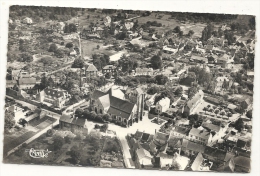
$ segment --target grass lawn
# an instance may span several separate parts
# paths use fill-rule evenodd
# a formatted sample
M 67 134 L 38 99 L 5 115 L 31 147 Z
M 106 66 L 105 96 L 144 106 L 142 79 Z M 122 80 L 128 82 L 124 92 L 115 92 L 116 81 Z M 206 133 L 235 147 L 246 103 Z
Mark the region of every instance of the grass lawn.
M 106 50 L 105 48 L 101 47 L 99 48 L 101 49 L 97 49 L 97 45 L 103 46 L 103 42 L 101 41 L 99 42 L 91 40 L 86 40 L 82 39 L 81 41 L 81 45 L 83 52 L 83 56 L 87 56 L 91 57 L 93 55 L 91 54 L 99 53 L 103 53 L 110 56 L 111 55 L 112 55 L 117 52 L 116 51 Z

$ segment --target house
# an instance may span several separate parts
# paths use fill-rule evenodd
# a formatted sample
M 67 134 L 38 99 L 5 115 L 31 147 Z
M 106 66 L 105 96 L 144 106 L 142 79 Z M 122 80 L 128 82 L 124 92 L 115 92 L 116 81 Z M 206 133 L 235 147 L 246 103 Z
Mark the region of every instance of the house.
M 199 152 L 196 157 L 192 164 L 190 169 L 193 171 L 210 171 L 210 169 L 213 163 L 212 162 L 208 163 L 203 162 L 206 160 L 202 157 L 204 156 L 200 153 L 202 152 Z
M 13 105 L 9 107 L 5 110 L 10 113 L 11 113 L 14 118 L 14 119 L 16 123 L 22 118 L 24 118 L 24 116 L 23 109 L 17 106 L 17 105 Z
M 89 122 L 85 119 L 80 118 L 76 117 L 73 115 L 68 115 L 64 114 L 60 117 L 59 122 L 59 127 L 63 130 L 68 130 L 74 133 L 84 133 L 82 134 L 87 135 L 88 133 L 88 127 L 89 125 L 90 127 L 91 123 Z M 94 126 L 93 124 L 92 122 L 92 127 L 93 126 Z
M 67 91 L 59 89 L 56 89 L 46 88 L 40 92 L 36 95 L 36 100 L 42 103 L 46 102 L 47 106 L 49 103 L 54 106 L 61 109 L 65 106 L 65 102 L 70 98 L 70 96 Z
M 156 108 L 155 106 L 156 111 L 158 114 L 163 112 L 167 111 L 168 108 L 169 110 L 170 103 L 170 99 L 167 97 L 166 97 L 162 99 L 156 103 Z
M 219 134 L 224 132 L 224 127 L 223 129 L 220 125 L 216 125 L 211 123 L 203 122 L 201 126 L 205 129 L 209 130 L 210 132 L 214 132 L 217 133 L 213 136 L 217 135 L 215 136 L 219 136 Z
M 203 145 L 207 145 L 208 143 L 212 142 L 212 134 L 207 130 L 201 130 L 196 128 L 192 128 L 189 133 L 189 140 L 190 140 Z
M 234 158 L 235 168 L 235 172 L 242 172 L 249 173 L 251 169 L 251 162 L 250 158 L 242 156 L 237 156 Z
M 178 165 L 179 166 L 179 170 L 184 170 L 188 165 L 190 161 L 191 160 L 187 157 L 179 155 L 181 154 L 175 153 L 173 159 L 172 166 L 174 166 Z
M 167 144 L 170 136 L 169 135 L 169 134 L 164 133 L 160 132 L 156 132 L 156 133 L 153 139 L 155 140 L 153 140 L 155 144 L 155 145 L 160 146 Z
M 217 63 L 218 59 L 218 56 L 214 54 L 213 54 L 209 56 L 208 59 L 208 63 L 212 63 L 210 64 L 214 63 Z
M 85 69 L 85 73 L 86 77 L 90 77 L 97 76 L 97 72 L 98 72 L 97 68 L 92 64 L 88 64 L 90 63 L 86 64 Z
M 126 52 L 123 51 L 119 52 L 115 54 L 110 56 L 110 61 L 117 61 L 121 59 L 121 58 L 125 53 Z
M 208 63 L 208 59 L 207 58 L 195 55 L 192 55 L 190 59 L 190 60 L 194 61 L 198 63 Z
M 12 70 L 11 72 L 12 80 L 18 80 L 20 77 L 21 70 Z
M 212 52 L 212 51 L 214 47 L 215 46 L 207 44 L 205 47 L 206 52 Z
M 174 54 L 178 52 L 178 47 L 174 48 L 170 48 L 166 46 L 163 46 L 163 51 L 166 53 L 170 54 Z
M 17 81 L 15 80 L 6 80 L 6 88 L 14 88 L 15 85 L 17 85 Z
M 27 17 L 25 17 L 22 21 L 22 23 L 27 24 L 32 24 L 33 22 L 31 18 Z
M 163 153 L 160 152 L 157 156 L 153 158 L 153 164 L 155 167 L 162 168 L 167 168 L 171 166 L 173 161 L 173 156 Z
M 105 74 L 111 72 L 113 76 L 115 75 L 116 71 L 116 67 L 113 65 L 107 65 L 102 68 L 102 73 Z
M 171 136 L 168 141 L 168 145 L 167 148 L 168 146 L 166 153 L 171 154 L 176 153 L 174 152 L 179 152 L 181 148 L 182 142 L 182 138 L 174 137 L 176 136 Z
M 179 138 L 181 138 L 186 139 L 188 136 L 190 129 L 186 128 L 187 127 L 176 126 L 173 132 L 173 135 Z
M 21 78 L 18 80 L 18 84 L 20 89 L 30 89 L 34 87 L 36 83 L 36 78 L 30 77 L 32 78 Z
M 138 111 L 137 104 L 124 99 L 124 94 L 122 91 L 119 99 L 118 95 L 118 91 L 119 93 L 121 91 L 110 88 L 107 92 L 103 92 L 96 90 L 93 93 L 91 97 L 91 105 L 94 109 L 96 113 L 104 114 L 108 114 L 112 117 L 113 121 L 120 125 L 126 126 L 127 127 L 132 126 L 133 123 L 142 120 L 142 115 L 138 116 Z
M 235 164 L 233 156 L 232 158 L 228 160 L 228 161 L 221 165 L 217 168 L 217 171 L 224 172 L 234 172 L 235 168 Z
M 146 150 L 142 148 L 138 149 L 136 151 L 136 158 L 137 164 L 139 168 L 151 168 L 153 166 L 152 162 L 152 158 L 153 158 L 150 153 Z
M 134 75 L 134 76 L 147 75 L 152 76 L 153 74 L 153 68 L 136 68 Z
M 202 90 L 200 90 L 190 99 L 189 99 L 183 109 L 183 111 L 189 114 L 191 114 L 194 109 L 200 104 L 203 98 L 204 94 Z
M 218 164 L 222 164 L 226 162 L 231 158 L 232 158 L 233 155 L 228 154 L 226 151 L 219 149 L 208 146 L 207 145 L 203 153 L 203 157 L 208 160 L 213 162 L 214 163 Z
M 154 95 L 146 95 L 147 101 L 146 99 L 145 103 L 149 110 L 151 109 L 149 108 L 153 105 L 154 105 L 155 98 L 157 94 L 156 92 Z
M 145 97 L 146 96 L 144 91 L 140 88 L 127 88 L 125 92 L 125 98 L 129 100 L 130 100 L 131 103 L 135 103 L 137 106 L 137 116 L 141 118 L 139 119 L 142 119 L 142 117 L 144 114 L 144 107 L 145 101 L 144 103 Z
M 183 139 L 181 146 L 181 151 L 185 153 L 184 154 L 188 156 L 192 155 L 196 155 L 196 154 L 201 152 L 202 153 L 203 153 L 205 149 L 205 145 L 204 145 L 197 143 L 191 141 L 186 139 Z

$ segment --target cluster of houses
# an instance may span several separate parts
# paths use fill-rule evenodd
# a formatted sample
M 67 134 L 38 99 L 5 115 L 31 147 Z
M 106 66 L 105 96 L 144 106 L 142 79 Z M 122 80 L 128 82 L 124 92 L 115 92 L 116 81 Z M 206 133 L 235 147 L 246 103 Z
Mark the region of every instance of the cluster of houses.
M 235 135 L 224 140 L 232 144 L 228 150 L 219 149 L 211 146 L 212 144 L 222 137 L 226 135 L 225 132 L 228 128 L 228 124 L 214 124 L 209 121 L 202 123 L 200 127 L 196 128 L 189 128 L 184 125 L 175 126 L 170 133 L 156 132 L 155 130 L 155 134 L 149 134 L 144 132 L 138 131 L 134 134 L 128 135 L 128 140 L 133 160 L 139 168 L 144 168 L 148 169 L 157 168 L 169 170 L 174 169 L 177 165 L 179 170 L 196 171 L 209 171 L 240 172 L 250 172 L 250 151 L 246 149 L 247 139 L 241 138 L 232 141 L 231 138 L 239 138 Z

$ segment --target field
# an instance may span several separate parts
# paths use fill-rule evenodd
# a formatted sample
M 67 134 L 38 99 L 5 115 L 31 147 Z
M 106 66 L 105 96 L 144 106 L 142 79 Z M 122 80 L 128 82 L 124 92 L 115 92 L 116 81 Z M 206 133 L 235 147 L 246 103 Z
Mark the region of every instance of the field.
M 109 50 L 106 50 L 106 47 L 103 47 L 103 42 L 99 42 L 91 40 L 86 40 L 82 39 L 81 41 L 82 43 L 81 45 L 82 49 L 82 53 L 83 57 L 86 56 L 91 57 L 93 54 L 98 53 L 103 53 L 109 55 L 109 56 L 115 54 L 113 53 L 117 53 L 116 52 L 112 50 L 113 51 Z M 97 45 L 101 46 L 99 47 L 101 48 L 97 49 Z

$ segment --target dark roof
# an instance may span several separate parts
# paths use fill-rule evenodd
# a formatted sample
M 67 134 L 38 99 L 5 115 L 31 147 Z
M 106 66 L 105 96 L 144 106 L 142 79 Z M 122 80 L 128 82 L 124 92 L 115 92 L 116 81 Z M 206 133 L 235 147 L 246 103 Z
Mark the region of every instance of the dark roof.
M 6 84 L 16 84 L 18 82 L 15 80 L 6 80 Z
M 212 131 L 219 132 L 221 127 L 217 125 L 215 125 L 211 123 L 209 123 L 203 122 L 201 126 L 204 128 L 208 129 Z
M 64 114 L 60 117 L 60 121 L 67 122 L 67 123 L 71 123 L 73 119 L 71 115 L 68 115 Z
M 201 130 L 196 128 L 192 128 L 189 133 L 190 134 L 204 139 L 208 139 L 210 136 L 210 132 L 206 130 Z
M 204 153 L 205 149 L 205 146 L 191 141 L 184 139 L 183 138 L 182 146 L 186 148 L 186 150 L 191 150 L 191 151 Z
M 95 90 L 92 95 L 93 100 L 94 99 L 98 99 L 100 97 L 104 96 L 106 93 L 103 92 L 98 90 Z
M 168 142 L 168 147 L 178 148 L 181 147 L 181 139 L 179 138 L 170 138 Z
M 26 84 L 36 84 L 36 78 L 32 78 L 34 77 L 30 78 L 20 78 L 18 82 L 19 82 L 19 85 Z
M 125 100 L 124 100 L 111 96 L 110 99 L 110 107 L 114 107 L 112 108 L 117 109 L 126 113 L 129 114 L 131 113 L 135 105 L 135 104 L 132 103 Z
M 175 131 L 179 133 L 184 135 L 188 135 L 188 134 L 190 130 L 191 129 L 185 128 L 187 127 L 176 126 L 175 129 Z
M 238 139 L 237 142 L 237 147 L 242 148 L 244 148 L 246 146 L 247 142 L 240 139 Z
M 143 133 L 139 131 L 136 131 L 136 133 L 134 135 L 137 140 L 141 139 Z
M 251 159 L 247 157 L 242 156 L 238 156 L 234 158 L 234 160 L 236 167 L 239 166 L 237 167 L 242 167 L 248 169 L 246 170 L 250 171 L 251 165 Z
M 141 139 L 143 141 L 147 141 L 149 139 L 150 135 L 151 134 L 145 133 L 143 133 Z
M 204 151 L 204 154 L 207 155 L 211 156 L 220 160 L 225 161 L 226 155 L 227 152 L 226 152 L 222 150 L 218 149 L 208 146 L 207 145 Z

